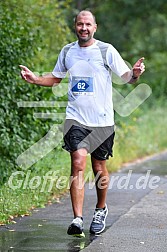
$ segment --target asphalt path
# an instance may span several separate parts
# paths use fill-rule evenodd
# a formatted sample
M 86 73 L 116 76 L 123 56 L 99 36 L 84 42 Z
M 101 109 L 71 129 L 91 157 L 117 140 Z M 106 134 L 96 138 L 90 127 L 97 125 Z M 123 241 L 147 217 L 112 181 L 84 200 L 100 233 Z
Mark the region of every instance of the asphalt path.
M 85 238 L 75 238 L 67 235 L 66 231 L 73 218 L 70 198 L 68 194 L 61 199 L 60 202 L 50 205 L 43 209 L 36 209 L 32 211 L 32 215 L 21 218 L 17 218 L 15 224 L 0 227 L 0 252 L 33 252 L 74 251 L 93 252 L 97 251 L 110 252 L 136 252 L 140 251 L 145 252 L 167 252 L 167 151 L 127 165 L 117 173 L 111 174 L 107 200 L 107 204 L 109 209 L 109 213 L 106 222 L 106 230 L 101 235 L 95 236 L 89 234 L 89 228 L 96 203 L 96 194 L 94 185 L 90 183 L 85 184 L 84 219 Z

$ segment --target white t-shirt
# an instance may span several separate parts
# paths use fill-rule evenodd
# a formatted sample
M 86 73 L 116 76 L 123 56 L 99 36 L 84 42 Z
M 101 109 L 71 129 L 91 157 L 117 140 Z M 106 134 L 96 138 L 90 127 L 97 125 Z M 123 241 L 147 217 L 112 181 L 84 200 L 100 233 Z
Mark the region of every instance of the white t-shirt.
M 58 60 L 56 64 L 52 73 L 56 77 L 61 78 L 65 78 L 67 71 L 69 75 L 68 98 L 68 104 L 66 110 L 66 119 L 73 119 L 86 126 L 99 127 L 111 126 L 114 125 L 114 115 L 112 97 L 112 74 L 105 68 L 104 63 L 101 52 L 98 45 L 97 47 L 98 40 L 96 40 L 95 43 L 90 46 L 86 47 L 80 47 L 78 42 L 74 43 L 67 52 L 67 53 L 64 59 L 64 47 L 61 51 L 59 55 Z M 122 75 L 130 70 L 118 52 L 113 46 L 109 44 L 106 55 L 107 64 L 114 73 L 121 77 Z

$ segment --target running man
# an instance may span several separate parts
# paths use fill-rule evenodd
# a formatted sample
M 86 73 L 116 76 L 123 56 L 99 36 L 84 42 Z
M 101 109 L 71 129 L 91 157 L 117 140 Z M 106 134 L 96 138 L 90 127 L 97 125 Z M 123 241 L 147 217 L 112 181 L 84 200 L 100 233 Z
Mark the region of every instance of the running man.
M 106 161 L 112 154 L 112 149 L 114 141 L 114 115 L 112 97 L 112 72 L 116 74 L 123 79 L 125 83 L 135 83 L 145 70 L 145 66 L 143 62 L 144 58 L 140 58 L 134 65 L 132 69 L 128 67 L 116 49 L 110 44 L 105 43 L 94 38 L 97 27 L 96 21 L 94 15 L 89 11 L 83 10 L 75 17 L 75 30 L 78 40 L 63 47 L 60 53 L 56 64 L 52 72 L 44 76 L 37 76 L 25 66 L 20 65 L 22 78 L 26 81 L 37 85 L 51 87 L 54 85 L 58 85 L 68 72 L 69 76 L 68 99 L 68 104 L 66 110 L 66 118 L 64 128 L 64 143 L 63 148 L 69 152 L 71 157 L 71 176 L 73 179 L 70 188 L 70 193 L 74 218 L 67 231 L 68 234 L 80 237 L 84 236 L 83 229 L 83 214 L 84 186 L 80 186 L 81 178 L 84 185 L 84 173 L 86 166 L 86 157 L 89 152 L 91 156 L 92 167 L 96 180 L 97 202 L 90 228 L 90 233 L 99 234 L 105 230 L 105 223 L 108 212 L 106 201 L 107 192 L 108 188 L 109 176 L 106 166 Z

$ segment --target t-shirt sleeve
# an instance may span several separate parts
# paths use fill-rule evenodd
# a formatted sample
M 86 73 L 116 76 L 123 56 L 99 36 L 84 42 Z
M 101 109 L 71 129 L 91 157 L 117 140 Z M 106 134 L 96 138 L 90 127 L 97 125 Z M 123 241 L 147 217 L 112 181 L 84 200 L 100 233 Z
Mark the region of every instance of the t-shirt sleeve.
M 107 63 L 113 72 L 120 77 L 127 72 L 131 70 L 130 69 L 125 62 L 117 50 L 116 50 L 111 44 L 108 48 L 106 56 Z
M 64 48 L 63 48 L 60 53 L 58 57 L 58 59 L 54 68 L 52 72 L 53 75 L 58 78 L 65 78 L 67 71 L 66 67 L 65 66 L 64 52 Z

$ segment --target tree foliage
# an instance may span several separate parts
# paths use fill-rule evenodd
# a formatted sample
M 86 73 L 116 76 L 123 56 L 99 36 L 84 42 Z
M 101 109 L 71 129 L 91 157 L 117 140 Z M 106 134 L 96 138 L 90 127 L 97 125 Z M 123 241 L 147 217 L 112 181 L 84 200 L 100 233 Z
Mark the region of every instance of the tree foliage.
M 19 108 L 17 104 L 18 101 L 36 101 L 40 100 L 51 99 L 51 91 L 32 85 L 28 84 L 21 80 L 20 73 L 19 64 L 23 64 L 33 69 L 37 66 L 37 70 L 42 72 L 45 67 L 40 65 L 44 63 L 46 68 L 50 66 L 50 61 L 56 61 L 57 55 L 62 45 L 68 42 L 70 32 L 63 15 L 63 8 L 68 8 L 68 1 L 45 1 L 39 0 L 37 4 L 34 0 L 27 1 L 19 0 L 7 0 L 0 3 L 0 50 L 1 54 L 0 61 L 0 98 L 1 102 L 0 107 L 0 135 L 1 139 L 0 144 L 0 149 L 1 183 L 11 174 L 11 170 L 15 169 L 15 159 L 34 142 L 38 140 L 46 134 L 49 128 L 49 122 L 37 120 L 34 120 L 33 115 L 33 110 L 29 108 Z M 45 46 L 44 54 L 40 53 Z M 51 69 L 49 69 L 51 72 L 54 66 L 53 64 Z
M 167 63 L 167 54 L 166 50 L 167 44 L 167 3 L 165 0 L 155 1 L 151 1 L 143 0 L 139 2 L 137 0 L 133 1 L 129 0 L 109 1 L 107 0 L 105 4 L 101 5 L 97 11 L 98 18 L 101 25 L 99 28 L 98 35 L 107 41 L 112 43 L 121 53 L 123 57 L 131 63 L 136 61 L 140 57 L 145 56 L 146 71 L 142 78 L 142 81 L 150 85 L 153 91 L 153 95 L 156 97 L 162 97 L 162 95 L 167 95 L 166 82 L 167 84 L 167 77 L 165 73 L 165 67 Z M 103 16 L 103 13 L 108 13 L 108 15 Z

